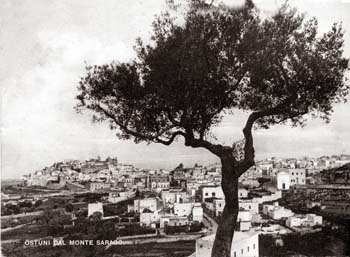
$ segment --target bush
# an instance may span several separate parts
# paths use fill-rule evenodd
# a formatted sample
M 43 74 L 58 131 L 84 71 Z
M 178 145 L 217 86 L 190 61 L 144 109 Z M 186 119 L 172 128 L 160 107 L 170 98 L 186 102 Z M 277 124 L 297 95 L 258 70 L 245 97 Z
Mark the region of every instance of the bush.
M 21 202 L 17 205 L 19 205 L 19 207 L 23 208 L 28 207 L 26 208 L 31 208 L 33 205 L 31 201 L 27 200 L 23 201 L 25 202 Z
M 186 225 L 182 226 L 168 226 L 170 225 L 166 226 L 165 231 L 166 234 L 175 234 L 188 232 L 190 230 L 189 226 Z
M 74 209 L 72 204 L 68 204 L 68 206 L 67 204 L 65 208 L 66 212 L 70 212 L 69 213 L 73 211 L 73 209 Z
M 38 207 L 42 205 L 43 203 L 43 201 L 39 199 L 39 200 L 36 201 L 34 205 L 36 207 Z
M 144 227 L 139 227 L 141 226 L 134 224 L 130 224 L 132 225 L 127 225 L 125 228 L 118 230 L 118 235 L 121 236 L 127 236 L 138 235 L 147 234 L 151 234 L 155 233 L 156 230 L 152 228 Z

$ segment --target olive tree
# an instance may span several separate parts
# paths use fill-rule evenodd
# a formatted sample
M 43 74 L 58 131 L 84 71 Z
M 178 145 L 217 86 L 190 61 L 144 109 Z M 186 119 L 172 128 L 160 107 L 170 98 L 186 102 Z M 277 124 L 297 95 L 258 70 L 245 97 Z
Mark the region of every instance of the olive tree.
M 201 0 L 190 0 L 186 6 L 186 11 L 173 4 L 171 9 L 155 19 L 151 39 L 146 43 L 138 39 L 135 48 L 138 57 L 127 63 L 114 62 L 109 64 L 87 67 L 87 73 L 80 79 L 77 110 L 92 110 L 94 121 L 108 122 L 111 129 L 116 130 L 117 136 L 122 139 L 133 139 L 135 143 L 143 142 L 169 145 L 179 138 L 183 138 L 185 146 L 196 148 L 205 148 L 221 160 L 222 168 L 222 179 L 221 184 L 225 197 L 225 207 L 217 230 L 211 256 L 230 256 L 231 247 L 238 211 L 238 178 L 246 171 L 254 165 L 254 149 L 252 129 L 266 129 L 273 125 L 289 123 L 293 126 L 305 126 L 308 117 L 318 117 L 328 122 L 335 103 L 344 101 L 349 91 L 349 87 L 345 82 L 345 73 L 348 68 L 348 59 L 343 57 L 344 34 L 341 25 L 334 24 L 328 32 L 321 35 L 318 31 L 316 18 L 308 19 L 285 4 L 271 17 L 261 18 L 254 4 L 248 0 L 241 8 L 231 8 L 221 4 L 207 3 Z M 224 115 L 232 115 L 233 110 L 248 112 L 248 117 L 244 127 L 240 144 L 224 145 L 218 143 L 211 131 L 212 127 L 218 125 Z

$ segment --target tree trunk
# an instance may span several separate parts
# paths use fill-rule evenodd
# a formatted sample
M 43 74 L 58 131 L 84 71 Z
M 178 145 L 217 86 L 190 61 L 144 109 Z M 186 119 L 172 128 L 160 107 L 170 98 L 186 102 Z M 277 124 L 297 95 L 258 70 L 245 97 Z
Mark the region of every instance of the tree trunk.
M 231 246 L 237 219 L 239 209 L 238 196 L 238 179 L 235 175 L 237 172 L 234 159 L 230 158 L 225 160 L 221 159 L 222 167 L 222 180 L 221 184 L 225 197 L 225 205 L 223 213 L 217 230 L 215 239 L 212 250 L 211 257 L 231 257 Z

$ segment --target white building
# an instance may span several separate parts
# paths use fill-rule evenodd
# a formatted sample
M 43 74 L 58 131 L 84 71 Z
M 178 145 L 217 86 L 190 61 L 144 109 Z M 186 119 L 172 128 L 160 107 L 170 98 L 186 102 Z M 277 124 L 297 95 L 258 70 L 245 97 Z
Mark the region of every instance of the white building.
M 335 162 L 335 166 L 338 167 L 342 166 L 350 162 L 350 160 L 346 159 L 348 160 L 336 160 Z
M 259 203 L 257 201 L 251 200 L 240 200 L 239 203 L 239 208 L 242 209 L 246 210 L 252 213 L 253 214 L 255 214 L 259 212 Z
M 159 192 L 163 190 L 166 190 L 170 188 L 170 182 L 168 181 L 160 181 L 158 182 L 154 181 L 151 183 L 151 187 L 154 191 L 155 190 Z
M 193 204 L 191 203 L 174 203 L 174 214 L 180 216 L 189 216 L 192 212 Z
M 263 195 L 260 197 L 254 197 L 252 200 L 256 202 L 258 202 L 258 204 L 261 204 L 265 202 L 275 201 L 281 198 L 282 198 L 282 191 L 280 190 L 276 190 L 275 192 L 271 192 L 270 194 Z
M 309 221 L 311 226 L 318 225 L 322 225 L 323 221 L 323 217 L 315 214 L 308 214 L 306 215 L 308 220 Z
M 263 205 L 263 212 L 266 216 L 267 215 L 273 219 L 279 220 L 277 219 L 287 218 L 294 215 L 294 214 L 291 210 L 287 209 L 282 206 L 279 206 L 277 202 L 273 205 Z
M 259 240 L 257 232 L 241 232 L 235 231 L 232 243 L 231 253 L 231 257 L 259 257 Z M 213 244 L 215 238 L 215 234 L 214 234 L 196 240 L 196 257 L 210 257 Z
M 263 234 L 286 234 L 287 232 L 287 230 L 282 226 L 278 224 L 270 224 L 267 226 L 261 227 L 261 229 L 260 233 Z
M 192 220 L 194 221 L 198 221 L 199 223 L 203 221 L 203 208 L 202 208 L 200 203 L 194 203 L 194 205 L 192 211 Z
M 117 169 L 121 171 L 120 172 L 124 174 L 125 173 L 127 174 L 133 172 L 134 170 L 134 169 L 133 165 L 123 164 L 118 163 L 117 165 Z
M 86 189 L 90 191 L 96 191 L 108 188 L 110 188 L 110 184 L 108 184 L 100 182 L 88 182 L 86 185 Z
M 291 211 L 292 210 L 286 209 L 283 207 L 278 207 L 280 208 L 276 208 L 269 212 L 269 216 L 274 219 L 278 220 L 279 219 L 286 218 L 291 216 L 295 214 Z
M 250 222 L 252 217 L 251 213 L 248 211 L 244 210 L 240 210 L 238 213 L 237 221 L 240 222 Z
M 102 214 L 102 218 L 104 213 L 103 210 L 103 204 L 101 203 L 91 203 L 89 204 L 88 205 L 88 217 L 89 217 L 95 213 L 96 212 L 100 212 Z
M 185 202 L 188 198 L 187 192 L 184 192 L 180 190 L 163 190 L 161 193 L 161 198 L 163 202 L 163 204 L 172 204 L 176 203 Z
M 157 199 L 155 198 L 149 198 L 145 199 L 140 199 L 134 200 L 134 211 L 140 213 L 142 213 L 144 209 L 148 209 L 153 212 L 157 210 Z
M 239 198 L 244 198 L 248 197 L 248 195 L 249 191 L 243 188 L 239 188 L 238 190 L 238 194 Z
M 132 194 L 131 192 L 126 192 L 127 191 L 123 192 L 110 192 L 108 198 L 108 202 L 112 203 L 116 203 L 126 200 L 133 195 Z
M 301 216 L 299 215 L 293 215 L 295 216 L 288 217 L 286 221 L 286 226 L 289 227 L 299 227 L 303 225 L 307 220 L 306 216 L 302 215 Z
M 289 173 L 291 181 L 290 180 L 291 185 L 305 185 L 306 183 L 306 170 L 304 169 L 289 169 Z
M 240 183 L 244 186 L 250 187 L 253 188 L 258 187 L 260 184 L 257 179 L 254 178 L 254 179 L 249 178 L 245 177 L 247 178 L 242 178 L 240 181 Z
M 252 220 L 253 216 L 251 212 L 248 210 L 241 210 L 238 212 L 237 221 L 239 225 L 239 231 L 249 231 L 252 227 Z
M 248 199 L 250 200 L 241 200 L 243 199 L 239 200 L 239 207 L 240 209 L 249 211 L 251 214 L 255 214 L 259 212 L 259 203 L 253 199 L 254 200 Z M 223 199 L 214 199 L 211 207 L 209 208 L 208 207 L 210 206 L 206 205 L 207 208 L 211 210 L 215 212 L 215 216 L 220 216 L 223 212 L 225 205 L 225 200 Z
M 205 186 L 207 187 L 202 187 L 202 202 L 204 202 L 206 198 L 211 198 L 215 197 L 216 198 L 220 198 L 224 199 L 225 197 L 223 192 L 221 186 Z M 238 194 L 239 198 L 246 198 L 248 195 L 248 190 L 247 190 L 243 188 L 239 188 L 238 190 Z
M 195 166 L 192 170 L 192 177 L 196 178 L 197 177 L 202 176 L 204 174 L 204 170 L 203 166 Z
M 148 210 L 144 210 L 141 214 L 140 212 L 140 223 L 143 225 L 147 226 L 151 226 L 151 224 L 159 223 L 160 219 L 160 216 L 158 212 L 157 211 L 153 212 L 152 212 Z
M 264 175 L 265 174 L 269 174 L 269 173 L 273 168 L 273 163 L 263 163 L 265 164 L 260 164 L 256 166 L 261 169 Z
M 205 199 L 214 197 L 217 198 L 223 198 L 224 200 L 224 194 L 222 190 L 221 186 L 205 186 L 207 187 L 202 187 L 202 202 L 206 201 L 205 200 Z
M 221 216 L 221 215 L 223 212 L 225 205 L 225 200 L 223 199 L 214 199 L 213 202 L 213 211 L 215 212 L 215 216 Z
M 277 189 L 282 190 L 289 190 L 291 183 L 291 178 L 288 172 L 282 171 L 278 173 L 277 174 Z
M 291 227 L 309 226 L 311 227 L 317 225 L 322 225 L 323 220 L 322 216 L 319 216 L 315 214 L 307 214 L 305 215 L 296 215 L 289 217 L 288 218 L 286 221 L 286 226 Z
M 239 231 L 243 232 L 248 231 L 250 230 L 252 226 L 250 220 L 249 222 L 245 222 L 241 221 L 240 223 L 239 221 Z
M 168 215 L 164 215 L 160 217 L 160 228 L 164 228 L 167 226 L 182 226 L 190 224 L 188 218 L 184 216 L 179 216 L 170 214 Z

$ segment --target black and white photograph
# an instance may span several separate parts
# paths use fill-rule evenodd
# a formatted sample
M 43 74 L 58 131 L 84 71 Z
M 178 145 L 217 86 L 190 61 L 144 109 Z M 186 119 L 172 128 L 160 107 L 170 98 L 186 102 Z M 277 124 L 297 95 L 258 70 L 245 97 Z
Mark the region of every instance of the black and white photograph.
M 1 220 L 0 256 L 9 257 L 321 257 L 350 257 L 350 0 L 46 0 L 0 0 L 0 124 Z

